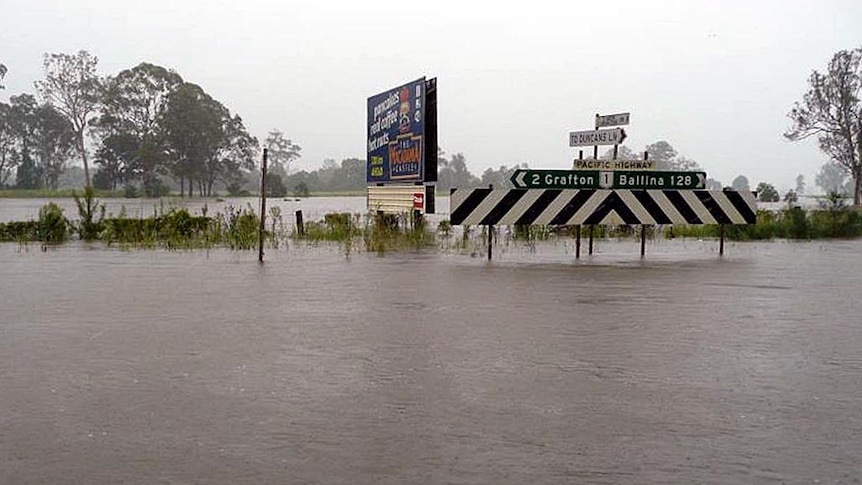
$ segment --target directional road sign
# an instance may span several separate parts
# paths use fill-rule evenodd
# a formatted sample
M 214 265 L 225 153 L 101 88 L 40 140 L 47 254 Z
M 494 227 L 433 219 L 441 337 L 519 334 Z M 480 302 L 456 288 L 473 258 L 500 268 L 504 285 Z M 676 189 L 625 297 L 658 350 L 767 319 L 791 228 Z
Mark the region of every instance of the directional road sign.
M 570 147 L 604 145 L 616 145 L 621 144 L 626 137 L 625 131 L 621 128 L 614 128 L 612 129 L 602 129 L 574 132 L 570 132 Z
M 612 172 L 602 172 L 603 180 L 599 182 L 602 188 L 627 189 L 667 189 L 684 190 L 705 189 L 706 172 L 660 171 L 614 171 Z M 609 187 L 605 184 L 609 182 L 612 183 Z
M 510 179 L 515 188 L 557 188 L 566 189 L 589 188 L 599 188 L 600 176 L 600 172 L 596 170 L 530 170 L 518 169 L 513 174 Z
M 588 170 L 541 170 L 519 169 L 513 173 L 510 179 L 515 188 L 544 189 L 633 189 L 637 190 L 652 189 L 692 190 L 705 188 L 706 172 L 654 171 L 620 170 L 610 171 Z
M 608 115 L 596 115 L 596 121 L 595 126 L 597 128 L 628 125 L 630 118 L 630 113 L 626 112 L 627 113 L 620 113 Z

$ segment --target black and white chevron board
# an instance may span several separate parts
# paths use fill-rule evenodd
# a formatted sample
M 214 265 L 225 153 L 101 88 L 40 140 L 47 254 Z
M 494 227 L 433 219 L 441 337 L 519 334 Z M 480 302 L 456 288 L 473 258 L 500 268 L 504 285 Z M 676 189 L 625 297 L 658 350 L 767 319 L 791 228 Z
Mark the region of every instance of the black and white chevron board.
M 756 202 L 752 192 L 689 190 L 520 189 L 501 189 L 479 188 L 475 189 L 453 189 L 450 198 L 450 222 L 454 225 L 607 225 L 632 224 L 650 225 L 669 224 L 754 224 L 756 220 Z

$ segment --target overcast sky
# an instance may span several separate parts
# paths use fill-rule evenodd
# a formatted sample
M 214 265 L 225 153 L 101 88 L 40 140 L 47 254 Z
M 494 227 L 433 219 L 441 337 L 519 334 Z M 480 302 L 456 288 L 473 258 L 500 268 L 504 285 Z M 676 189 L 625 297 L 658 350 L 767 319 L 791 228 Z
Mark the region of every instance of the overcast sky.
M 464 152 L 471 172 L 479 174 L 489 167 L 525 162 L 534 168 L 570 168 L 576 150 L 568 147 L 568 131 L 592 128 L 595 113 L 632 112 L 626 145 L 637 151 L 657 140 L 668 140 L 682 154 L 697 161 L 713 177 L 727 185 L 739 174 L 787 189 L 801 172 L 812 187 L 814 173 L 826 160 L 813 142 L 791 143 L 781 137 L 790 124 L 785 114 L 804 93 L 811 70 L 823 70 L 834 52 L 862 46 L 862 0 L 588 1 L 471 2 L 446 0 L 415 2 L 292 0 L 271 1 L 173 0 L 0 0 L 0 59 L 9 69 L 0 98 L 34 90 L 32 82 L 41 77 L 43 52 L 73 53 L 82 48 L 98 57 L 101 74 L 113 74 L 144 61 L 174 69 L 186 80 L 197 84 L 244 119 L 251 133 L 261 139 L 274 127 L 304 147 L 297 169 L 317 169 L 325 158 L 366 157 L 366 98 L 421 76 L 438 77 L 440 147 L 448 153 Z

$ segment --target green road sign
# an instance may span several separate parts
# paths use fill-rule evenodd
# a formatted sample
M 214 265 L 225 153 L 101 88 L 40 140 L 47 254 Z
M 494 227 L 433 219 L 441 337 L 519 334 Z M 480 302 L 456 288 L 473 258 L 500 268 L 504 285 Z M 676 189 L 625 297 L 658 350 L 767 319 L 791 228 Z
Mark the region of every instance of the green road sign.
M 543 188 L 566 189 L 586 189 L 599 188 L 600 172 L 595 170 L 528 170 L 518 169 L 513 174 L 510 179 L 515 188 Z
M 510 179 L 515 188 L 548 189 L 670 189 L 684 190 L 705 189 L 706 172 L 660 171 L 626 170 L 607 171 L 589 170 L 544 170 L 518 169 L 513 174 Z
M 628 189 L 661 189 L 684 190 L 705 189 L 706 172 L 660 171 L 615 171 L 611 172 L 602 172 L 603 181 L 607 180 L 607 177 L 612 177 L 612 187 L 607 187 L 600 182 L 601 188 Z

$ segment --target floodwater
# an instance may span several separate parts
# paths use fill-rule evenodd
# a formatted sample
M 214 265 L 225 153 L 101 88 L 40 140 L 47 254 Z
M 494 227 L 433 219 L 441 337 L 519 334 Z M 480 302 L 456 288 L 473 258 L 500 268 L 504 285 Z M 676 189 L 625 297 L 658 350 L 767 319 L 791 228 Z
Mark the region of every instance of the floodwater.
M 641 261 L 637 242 L 597 241 L 597 254 L 574 262 L 570 243 L 543 243 L 534 248 L 513 244 L 497 248 L 494 262 L 453 251 L 378 255 L 299 245 L 269 251 L 262 267 L 253 252 L 209 251 L 123 251 L 77 242 L 46 251 L 0 243 L 0 484 L 560 484 L 710 484 L 855 484 L 862 478 L 862 241 L 798 243 L 729 244 L 725 258 L 717 258 L 715 241 L 667 241 L 647 244 L 647 257 Z

